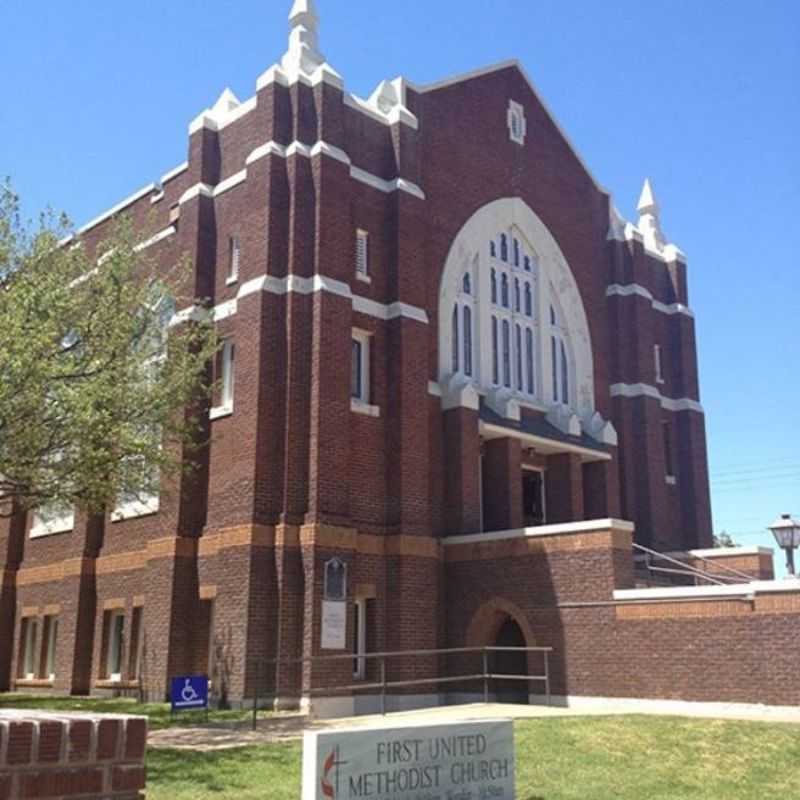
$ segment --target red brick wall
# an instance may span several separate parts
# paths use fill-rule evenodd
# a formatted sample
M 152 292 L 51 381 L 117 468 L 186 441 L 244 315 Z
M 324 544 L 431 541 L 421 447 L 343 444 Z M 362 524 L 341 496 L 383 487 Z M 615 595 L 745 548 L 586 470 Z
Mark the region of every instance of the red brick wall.
M 275 675 L 250 665 L 276 655 L 297 657 L 318 652 L 318 557 L 315 544 L 298 540 L 303 525 L 335 526 L 387 541 L 369 553 L 351 547 L 353 580 L 376 585 L 374 640 L 394 647 L 432 646 L 445 638 L 439 604 L 446 590 L 441 566 L 407 554 L 397 542 L 480 530 L 480 443 L 475 410 L 443 410 L 426 385 L 438 376 L 438 301 L 442 270 L 454 237 L 474 211 L 499 197 L 518 196 L 543 219 L 566 256 L 580 289 L 593 342 L 596 406 L 620 431 L 619 474 L 583 468 L 570 457 L 553 460 L 548 501 L 563 520 L 620 510 L 637 523 L 640 540 L 667 550 L 703 545 L 710 529 L 703 417 L 692 411 L 673 415 L 678 484 L 672 489 L 663 482 L 662 410 L 655 399 L 610 399 L 612 382 L 652 382 L 652 343 L 664 342 L 667 396 L 698 396 L 693 322 L 681 315 L 663 316 L 640 297 L 605 298 L 608 283 L 640 283 L 665 303 L 686 302 L 685 269 L 648 258 L 640 245 L 607 245 L 608 197 L 593 182 L 517 69 L 511 67 L 407 99 L 420 121 L 419 129 L 385 125 L 344 103 L 342 92 L 328 85 L 267 86 L 259 92 L 256 109 L 218 132 L 199 130 L 188 141 L 189 168 L 164 186 L 165 198 L 144 197 L 128 209 L 143 239 L 165 228 L 183 191 L 201 181 L 212 186 L 247 167 L 247 181 L 213 199 L 201 195 L 180 205 L 176 233 L 147 252 L 166 268 L 184 254 L 196 267 L 190 290 L 216 304 L 232 300 L 247 281 L 261 277 L 324 276 L 345 283 L 353 294 L 381 304 L 404 302 L 426 311 L 429 324 L 406 318 L 387 320 L 354 311 L 348 300 L 332 292 L 255 293 L 238 300 L 236 314 L 220 322 L 220 331 L 236 343 L 235 413 L 211 422 L 207 459 L 193 481 L 181 481 L 163 493 L 159 514 L 122 521 L 77 519 L 74 532 L 32 540 L 24 537 L 24 522 L 0 523 L 0 636 L 15 646 L 0 648 L 0 688 L 11 683 L 22 609 L 61 606 L 55 691 L 96 690 L 101 663 L 103 614 L 108 603 L 121 603 L 129 630 L 135 603 L 142 603 L 148 691 L 162 695 L 169 675 L 201 665 L 209 630 L 190 635 L 184 621 L 198 613 L 202 592 L 214 590 L 214 625 L 230 668 L 231 696 L 275 690 Z M 267 141 L 314 143 L 321 140 L 347 151 L 356 166 L 386 179 L 402 176 L 424 187 L 425 201 L 401 191 L 387 193 L 350 178 L 348 166 L 324 155 L 268 156 L 246 166 L 246 155 Z M 379 407 L 378 418 L 350 411 L 350 331 L 354 326 L 371 333 L 371 402 Z M 525 104 L 529 135 L 524 149 L 510 142 L 505 122 L 509 96 Z M 371 284 L 354 277 L 354 231 L 358 226 L 370 232 Z M 240 276 L 232 286 L 226 282 L 229 236 L 241 237 Z M 519 480 L 511 480 L 512 494 L 504 500 L 506 525 L 519 524 Z M 288 670 L 278 676 L 278 691 L 299 692 L 301 677 Z M 107 221 L 85 235 L 90 251 L 109 230 Z M 505 462 L 507 475 L 519 456 Z
M 68 800 L 72 798 L 101 797 L 116 800 L 137 800 L 144 797 L 145 781 L 145 753 L 147 722 L 146 718 L 117 716 L 111 717 L 14 711 L 0 712 L 0 800 L 11 800 L 15 798 L 39 798 L 43 800 Z

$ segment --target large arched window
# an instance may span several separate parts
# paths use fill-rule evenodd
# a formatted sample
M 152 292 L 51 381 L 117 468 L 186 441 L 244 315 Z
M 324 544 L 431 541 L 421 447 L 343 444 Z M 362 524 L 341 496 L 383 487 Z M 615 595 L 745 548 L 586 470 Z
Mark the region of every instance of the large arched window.
M 439 320 L 439 381 L 449 396 L 469 384 L 495 409 L 511 399 L 543 411 L 566 407 L 587 423 L 594 415 L 594 387 L 591 339 L 582 299 L 573 275 L 555 239 L 534 212 L 517 198 L 494 201 L 475 213 L 458 234 L 451 247 L 442 279 Z

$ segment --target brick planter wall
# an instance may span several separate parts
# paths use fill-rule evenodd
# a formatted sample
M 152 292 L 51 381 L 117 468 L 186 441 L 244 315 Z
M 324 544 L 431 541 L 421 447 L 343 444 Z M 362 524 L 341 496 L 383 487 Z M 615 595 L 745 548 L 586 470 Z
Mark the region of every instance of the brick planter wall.
M 68 800 L 98 798 L 112 800 L 138 800 L 145 797 L 145 749 L 147 734 L 147 720 L 141 717 L 75 714 L 54 714 L 23 710 L 0 711 L 0 800 L 28 798 Z

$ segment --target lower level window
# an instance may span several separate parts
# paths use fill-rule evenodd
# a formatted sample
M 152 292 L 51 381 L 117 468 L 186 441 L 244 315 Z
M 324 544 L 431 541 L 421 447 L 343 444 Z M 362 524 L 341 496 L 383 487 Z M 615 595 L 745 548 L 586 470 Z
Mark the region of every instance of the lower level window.
M 21 626 L 21 635 L 22 649 L 18 672 L 18 676 L 23 679 L 30 680 L 35 679 L 36 667 L 36 648 L 38 636 L 38 620 L 34 618 L 23 618 Z
M 45 644 L 44 663 L 42 673 L 42 677 L 51 681 L 54 680 L 56 673 L 56 651 L 59 621 L 57 616 L 52 615 L 44 617 L 44 635 Z
M 107 613 L 107 638 L 108 646 L 106 664 L 106 677 L 111 680 L 117 681 L 121 680 L 122 674 L 124 635 L 124 614 L 121 610 Z

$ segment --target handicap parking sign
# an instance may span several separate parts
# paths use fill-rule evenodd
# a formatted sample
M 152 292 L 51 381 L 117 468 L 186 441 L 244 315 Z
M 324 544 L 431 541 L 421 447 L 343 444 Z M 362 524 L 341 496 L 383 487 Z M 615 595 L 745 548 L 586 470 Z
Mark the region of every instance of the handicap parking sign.
M 171 703 L 173 711 L 204 709 L 208 709 L 208 676 L 182 676 L 173 678 L 171 682 Z

